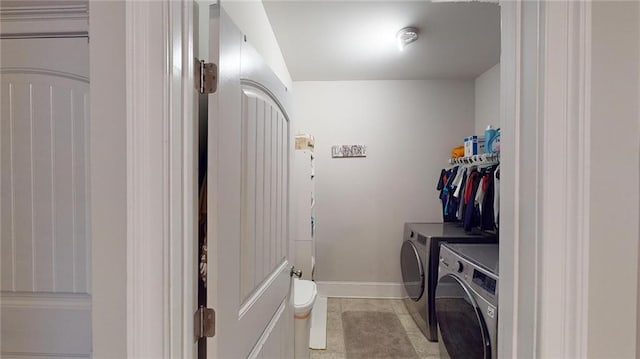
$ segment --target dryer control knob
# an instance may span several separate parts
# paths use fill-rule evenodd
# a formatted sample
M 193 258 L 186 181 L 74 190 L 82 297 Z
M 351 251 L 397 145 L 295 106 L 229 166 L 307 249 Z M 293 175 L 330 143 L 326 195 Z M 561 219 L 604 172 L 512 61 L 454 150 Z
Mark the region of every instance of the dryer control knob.
M 459 261 L 457 261 L 456 264 L 456 269 L 458 273 L 462 273 L 464 269 L 464 268 L 463 264 Z

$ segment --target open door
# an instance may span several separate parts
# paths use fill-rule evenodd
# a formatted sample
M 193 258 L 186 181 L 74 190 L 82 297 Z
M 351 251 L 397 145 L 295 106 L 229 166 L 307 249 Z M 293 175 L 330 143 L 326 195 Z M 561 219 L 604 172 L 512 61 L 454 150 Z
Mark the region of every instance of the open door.
M 88 158 L 89 48 L 86 34 L 71 38 L 48 32 L 36 34 L 1 34 L 0 80 L 1 205 L 0 264 L 0 357 L 90 357 L 92 337 L 91 330 L 91 273 L 88 182 L 89 176 Z
M 209 8 L 209 59 L 218 66 L 218 81 L 216 93 L 209 95 L 208 127 L 207 206 L 208 261 L 207 298 L 208 306 L 216 311 L 215 336 L 207 341 L 207 358 L 235 358 L 258 357 L 293 358 L 293 309 L 289 299 L 292 286 L 289 241 L 289 197 L 290 125 L 288 112 L 289 96 L 288 90 L 277 78 L 220 6 L 214 5 Z

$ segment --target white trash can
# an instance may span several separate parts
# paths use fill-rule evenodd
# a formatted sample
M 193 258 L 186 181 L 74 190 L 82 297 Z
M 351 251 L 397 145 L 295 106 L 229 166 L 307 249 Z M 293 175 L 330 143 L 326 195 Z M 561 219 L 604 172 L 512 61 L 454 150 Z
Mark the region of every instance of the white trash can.
M 294 292 L 295 343 L 295 359 L 307 359 L 310 357 L 309 342 L 311 319 L 311 314 L 317 295 L 317 291 L 316 284 L 311 281 L 294 278 L 294 284 L 293 288 Z

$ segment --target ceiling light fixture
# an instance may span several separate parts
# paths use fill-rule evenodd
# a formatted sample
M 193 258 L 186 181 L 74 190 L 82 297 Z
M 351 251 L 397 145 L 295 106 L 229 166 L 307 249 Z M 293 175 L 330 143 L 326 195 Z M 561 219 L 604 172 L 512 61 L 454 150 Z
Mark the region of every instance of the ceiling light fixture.
M 405 47 L 412 43 L 418 39 L 418 29 L 413 27 L 408 27 L 400 30 L 396 35 L 399 51 L 403 51 Z

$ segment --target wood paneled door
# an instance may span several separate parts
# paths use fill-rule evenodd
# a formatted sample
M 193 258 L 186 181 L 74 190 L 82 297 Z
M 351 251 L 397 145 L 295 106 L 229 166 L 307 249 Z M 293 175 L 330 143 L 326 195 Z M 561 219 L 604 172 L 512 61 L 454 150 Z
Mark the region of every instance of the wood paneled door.
M 293 309 L 290 302 L 291 278 L 289 235 L 289 167 L 291 151 L 288 90 L 277 78 L 226 14 L 223 7 L 213 6 L 210 26 L 210 58 L 219 65 L 219 82 L 217 92 L 209 97 L 208 216 L 208 304 L 217 311 L 216 336 L 209 342 L 208 357 L 229 358 L 264 357 L 283 358 L 293 357 Z
M 66 357 L 89 357 L 91 349 L 91 302 L 88 177 L 88 122 L 89 88 L 88 71 L 88 38 L 25 38 L 0 40 L 1 52 L 1 186 L 1 318 L 2 356 L 17 357 L 38 355 Z

